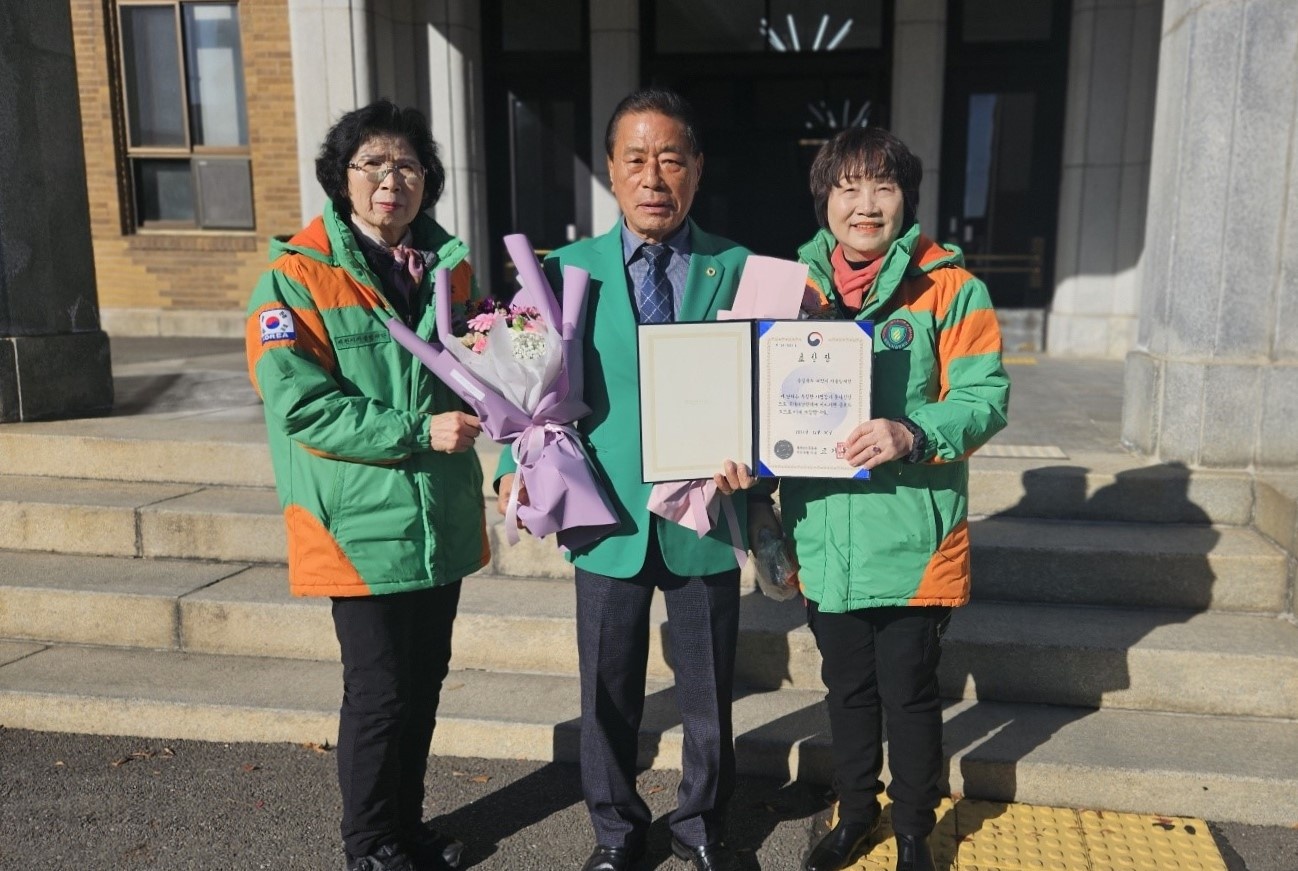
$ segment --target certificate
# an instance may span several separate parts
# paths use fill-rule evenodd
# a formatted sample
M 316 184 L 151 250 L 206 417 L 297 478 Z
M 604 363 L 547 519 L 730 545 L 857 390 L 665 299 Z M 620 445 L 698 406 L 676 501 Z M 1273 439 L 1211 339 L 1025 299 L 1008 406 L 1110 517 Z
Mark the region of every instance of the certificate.
M 867 321 L 779 320 L 737 320 L 716 322 L 645 324 L 638 327 L 642 481 L 652 483 L 712 478 L 728 459 L 745 464 L 761 477 L 869 478 L 869 471 L 850 465 L 846 458 L 846 443 L 853 428 L 870 417 L 873 324 Z
M 638 327 L 640 389 L 642 480 L 647 483 L 712 478 L 728 459 L 753 467 L 753 321 L 720 321 L 716 322 L 645 324 Z
M 762 476 L 869 478 L 869 471 L 850 465 L 846 458 L 847 437 L 857 425 L 870 418 L 872 339 L 873 325 L 867 321 L 757 321 L 758 474 Z

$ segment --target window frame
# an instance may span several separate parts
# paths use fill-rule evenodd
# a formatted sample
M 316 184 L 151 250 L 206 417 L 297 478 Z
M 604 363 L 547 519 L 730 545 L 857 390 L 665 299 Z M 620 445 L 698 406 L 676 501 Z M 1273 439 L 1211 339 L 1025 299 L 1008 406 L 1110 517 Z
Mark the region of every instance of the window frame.
M 251 142 L 242 146 L 194 144 L 192 109 L 189 99 L 188 55 L 183 24 L 183 6 L 219 5 L 233 7 L 239 34 L 239 54 L 241 63 L 245 55 L 243 45 L 244 30 L 239 0 L 112 0 L 112 39 L 116 53 L 114 61 L 115 87 L 119 107 L 120 143 L 119 156 L 122 183 L 123 229 L 126 234 L 171 233 L 180 232 L 210 234 L 247 234 L 256 232 L 256 211 L 253 187 Z M 179 98 L 183 119 L 184 146 L 137 145 L 132 142 L 131 103 L 128 92 L 127 62 L 122 11 L 127 8 L 171 8 L 178 54 Z M 250 224 L 246 227 L 222 227 L 204 226 L 202 195 L 195 162 L 203 158 L 241 158 L 248 167 Z M 188 166 L 191 196 L 195 216 L 192 221 L 156 220 L 143 223 L 139 201 L 139 176 L 136 163 L 142 160 L 184 160 Z M 247 87 L 244 81 L 242 109 L 247 126 Z M 242 63 L 237 74 L 245 76 Z

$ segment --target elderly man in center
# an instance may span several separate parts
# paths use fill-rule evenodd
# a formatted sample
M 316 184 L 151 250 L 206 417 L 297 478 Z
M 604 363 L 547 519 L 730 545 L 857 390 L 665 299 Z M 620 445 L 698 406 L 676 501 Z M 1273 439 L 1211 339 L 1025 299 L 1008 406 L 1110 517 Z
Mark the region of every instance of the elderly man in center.
M 625 871 L 641 861 L 652 815 L 636 789 L 637 738 L 644 708 L 652 597 L 656 589 L 663 592 L 669 620 L 669 652 L 675 671 L 675 695 L 684 732 L 682 771 L 676 808 L 669 817 L 672 853 L 701 871 L 730 868 L 732 857 L 722 842 L 724 816 L 734 783 L 731 701 L 739 606 L 739 574 L 730 540 L 718 530 L 700 539 L 694 531 L 649 514 L 650 485 L 641 481 L 641 441 L 636 324 L 710 320 L 732 304 L 748 250 L 704 231 L 688 217 L 703 169 L 703 156 L 689 105 L 676 93 L 650 87 L 627 96 L 614 111 L 605 134 L 609 177 L 623 217 L 607 234 L 559 248 L 544 263 L 553 285 L 559 286 L 562 266 L 572 264 L 591 275 L 585 342 L 585 398 L 593 412 L 578 424 L 592 461 L 621 519 L 613 534 L 567 555 L 575 566 L 576 609 L 581 696 L 581 782 L 597 842 L 582 871 Z M 749 488 L 754 480 L 746 467 L 727 460 L 715 478 L 724 491 Z M 502 514 L 514 467 L 507 451 L 498 470 Z

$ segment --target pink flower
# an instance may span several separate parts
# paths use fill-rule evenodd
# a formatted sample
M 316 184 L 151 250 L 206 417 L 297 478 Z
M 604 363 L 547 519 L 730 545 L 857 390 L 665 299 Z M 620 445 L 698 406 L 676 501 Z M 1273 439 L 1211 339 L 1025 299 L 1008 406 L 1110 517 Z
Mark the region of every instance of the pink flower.
M 499 316 L 499 310 L 496 311 L 480 314 L 470 319 L 467 323 L 468 328 L 474 332 L 485 333 L 494 327 Z
M 519 333 L 546 333 L 546 326 L 537 308 L 529 306 L 507 306 L 487 300 L 477 309 L 479 313 L 468 319 L 465 325 L 467 329 L 465 335 L 459 337 L 461 344 L 478 354 L 484 353 L 487 344 L 487 336 L 494 329 L 504 329 Z

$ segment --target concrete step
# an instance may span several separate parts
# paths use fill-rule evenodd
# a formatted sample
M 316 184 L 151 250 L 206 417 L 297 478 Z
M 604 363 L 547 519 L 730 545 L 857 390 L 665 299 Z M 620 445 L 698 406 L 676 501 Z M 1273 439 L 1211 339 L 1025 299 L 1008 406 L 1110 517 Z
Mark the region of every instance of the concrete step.
M 970 463 L 970 513 L 975 516 L 1001 515 L 1053 519 L 1192 524 L 1248 525 L 1252 520 L 1255 498 L 1252 476 L 1241 472 L 1191 470 L 1179 464 L 1149 464 L 1128 454 L 1112 453 L 1070 455 L 1068 459 L 1048 466 L 1039 459 L 984 458 L 975 454 Z
M 1283 551 L 1257 532 L 1247 528 L 1201 525 L 1059 521 L 998 516 L 971 523 L 974 593 L 975 599 L 1052 603 L 1279 613 L 1287 609 L 1287 557 Z
M 1287 566 L 1284 553 L 1257 533 L 1245 528 L 1162 524 L 1112 524 L 999 516 L 973 521 L 975 595 L 980 598 L 1084 604 L 1147 605 L 1176 608 L 1279 612 L 1287 609 Z M 282 564 L 287 551 L 278 499 L 271 487 L 232 487 L 195 484 L 149 483 L 4 475 L 0 477 L 0 548 L 64 553 Z M 495 574 L 523 578 L 571 578 L 572 570 L 551 542 L 523 535 L 518 545 L 509 545 L 493 501 L 485 510 L 489 522 Z
M 163 558 L 216 559 L 231 561 L 284 562 L 286 549 L 282 516 L 274 489 L 107 481 L 8 475 L 0 477 L 0 548 L 64 553 Z
M 1289 824 L 1298 813 L 1298 722 L 961 702 L 950 705 L 945 713 L 949 789 L 974 798 L 1173 814 L 1265 824 Z M 0 642 L 0 722 L 6 727 L 224 741 L 333 742 L 341 683 L 338 664 L 299 660 L 224 657 L 138 650 Z M 450 755 L 576 761 L 578 694 L 575 677 L 454 670 L 443 689 L 434 752 Z M 734 714 L 738 767 L 744 773 L 825 783 L 829 777 L 827 727 L 819 692 L 789 690 L 737 693 Z M 641 734 L 641 764 L 678 769 L 682 740 L 669 683 L 652 679 Z
M 1262 615 L 995 603 L 976 603 L 955 612 L 944 644 L 940 678 L 945 697 L 1188 713 L 1258 717 L 1298 718 L 1298 626 L 1282 618 Z
M 70 421 L 52 421 L 12 424 L 0 430 L 0 475 L 28 476 L 142 483 L 177 483 L 234 487 L 273 487 L 273 476 L 265 428 L 259 419 L 212 420 L 202 415 L 150 415 Z M 502 447 L 485 438 L 475 446 L 488 479 L 493 475 Z M 489 480 L 483 494 L 495 497 Z
M 223 421 L 218 425 L 205 420 L 201 426 L 173 417 L 137 416 L 133 417 L 78 420 L 75 433 L 68 433 L 68 422 L 41 422 L 18 424 L 0 431 L 0 474 L 144 482 L 209 484 L 231 486 L 259 486 L 273 480 L 264 424 Z M 183 426 L 184 439 L 165 435 Z
M 0 475 L 24 475 L 141 482 L 206 484 L 241 487 L 267 485 L 273 481 L 263 422 L 244 411 L 230 419 L 198 414 L 156 414 L 86 420 L 10 424 L 0 430 Z M 1074 455 L 1047 466 L 1042 459 L 974 455 L 970 470 L 970 511 L 976 515 L 1000 514 L 1061 519 L 1240 525 L 1249 524 L 1255 500 L 1251 476 L 1239 473 L 1191 470 L 1177 465 L 1148 465 L 1131 455 L 1116 452 Z M 502 446 L 482 437 L 476 445 L 487 479 L 484 491 L 491 495 L 490 484 Z
M 1298 718 L 1298 626 L 1264 615 L 981 602 L 957 611 L 945 641 L 941 678 L 948 697 L 1210 714 Z M 327 600 L 289 597 L 283 567 L 0 553 L 0 637 L 39 641 L 172 649 L 193 653 L 334 661 L 338 655 Z M 577 671 L 573 595 L 571 582 L 476 575 L 465 581 L 456 627 L 454 663 L 458 668 L 574 675 Z M 776 603 L 751 590 L 742 595 L 737 679 L 750 687 L 820 690 L 820 659 L 799 602 Z M 668 630 L 667 612 L 659 598 L 652 609 L 650 676 L 670 680 L 672 671 L 664 643 Z

